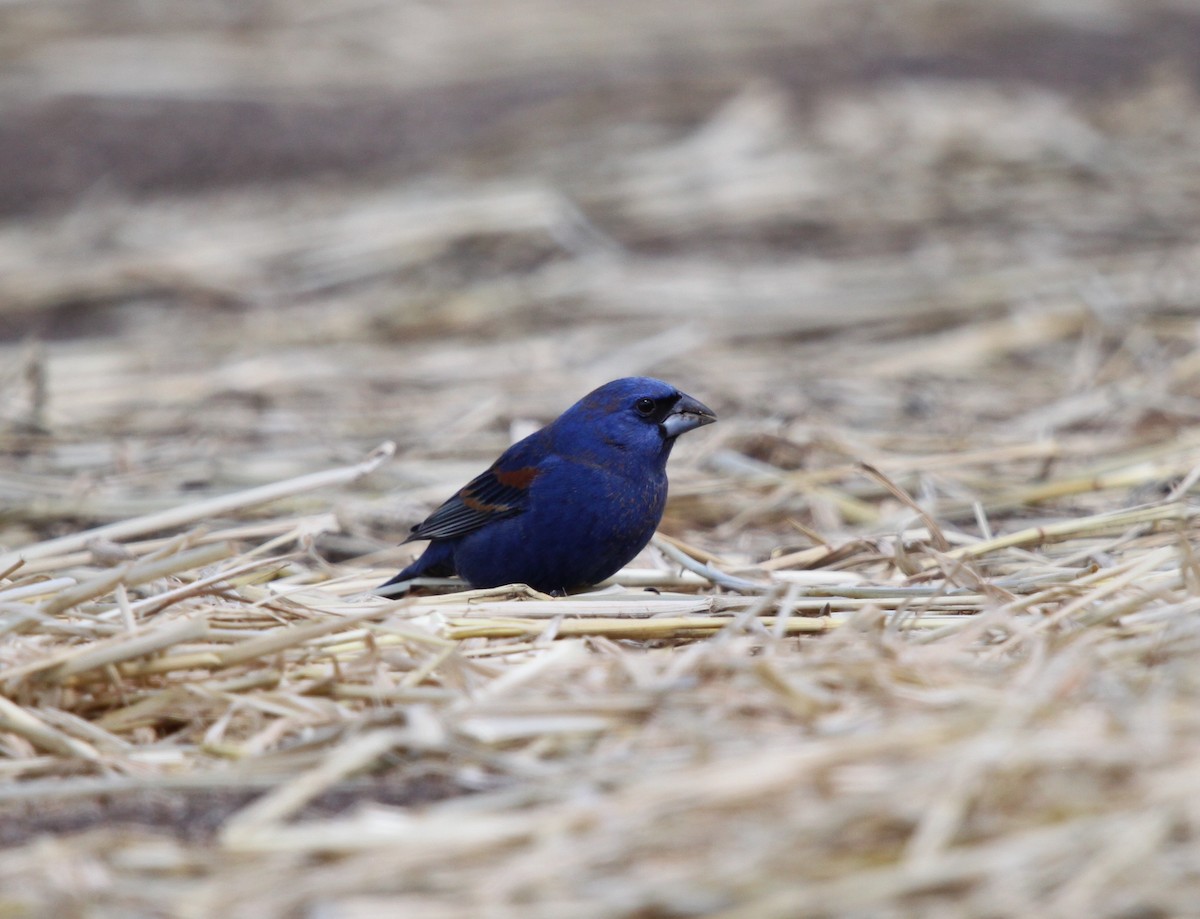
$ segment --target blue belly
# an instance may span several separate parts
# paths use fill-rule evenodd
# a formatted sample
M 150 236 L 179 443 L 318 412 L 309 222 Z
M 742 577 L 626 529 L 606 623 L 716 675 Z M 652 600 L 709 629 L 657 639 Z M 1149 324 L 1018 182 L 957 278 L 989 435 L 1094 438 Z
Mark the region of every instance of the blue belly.
M 596 467 L 587 467 L 583 474 L 577 465 L 566 475 L 566 467 L 550 469 L 532 484 L 536 493 L 529 510 L 515 517 L 490 523 L 487 527 L 463 537 L 454 547 L 454 564 L 459 575 L 473 585 L 483 587 L 519 582 L 546 592 L 562 591 L 596 583 L 610 576 L 634 558 L 649 541 L 661 520 L 667 489 L 665 472 L 636 480 Z

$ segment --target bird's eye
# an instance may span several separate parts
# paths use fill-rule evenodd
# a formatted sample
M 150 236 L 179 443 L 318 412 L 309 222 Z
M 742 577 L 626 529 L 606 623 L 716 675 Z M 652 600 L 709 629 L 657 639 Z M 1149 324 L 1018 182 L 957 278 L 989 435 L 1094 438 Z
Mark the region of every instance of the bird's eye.
M 656 407 L 654 400 L 644 397 L 635 402 L 635 409 L 641 416 L 648 416 L 652 414 Z

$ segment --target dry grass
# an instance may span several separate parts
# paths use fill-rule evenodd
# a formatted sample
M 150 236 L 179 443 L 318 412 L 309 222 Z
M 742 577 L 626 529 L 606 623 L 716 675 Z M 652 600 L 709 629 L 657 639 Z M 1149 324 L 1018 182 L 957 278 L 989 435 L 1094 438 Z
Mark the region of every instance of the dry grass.
M 1198 28 L 1185 4 L 893 3 L 894 20 L 869 3 L 627 4 L 588 42 L 569 3 L 504 0 L 494 20 L 465 8 L 329 3 L 303 20 L 280 6 L 124 8 L 101 36 L 82 0 L 53 15 L 21 1 L 0 9 L 0 42 L 24 33 L 21 62 L 0 66 L 6 123 L 75 130 L 36 112 L 88 84 L 87 115 L 150 131 L 143 157 L 124 161 L 124 133 L 100 179 L 83 155 L 51 175 L 0 127 L 0 208 L 0 431 L 0 915 L 131 917 L 630 917 L 1173 916 L 1193 913 L 1200 894 L 1200 566 L 1197 562 L 1200 384 L 1195 184 L 1200 107 L 1184 38 Z M 398 535 L 511 441 L 597 383 L 633 372 L 667 377 L 715 408 L 722 420 L 678 445 L 664 532 L 616 582 L 574 597 L 454 589 L 390 601 L 369 593 L 411 554 Z M 137 114 L 159 96 L 166 120 L 193 105 L 262 105 L 243 136 L 265 144 L 232 175 L 179 166 Z M 348 121 L 428 106 L 445 116 L 419 131 L 330 137 L 329 111 L 291 122 L 298 97 L 318 86 Z M 328 146 L 282 171 L 255 124 L 283 147 L 306 131 Z M 159 63 L 134 99 L 121 35 Z M 287 64 L 310 46 L 317 61 L 304 72 Z

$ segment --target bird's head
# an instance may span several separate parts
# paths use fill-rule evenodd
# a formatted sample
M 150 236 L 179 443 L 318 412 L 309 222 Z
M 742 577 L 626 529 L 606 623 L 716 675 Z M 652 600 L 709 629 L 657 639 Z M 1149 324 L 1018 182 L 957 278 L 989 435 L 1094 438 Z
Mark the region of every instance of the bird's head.
M 697 400 L 662 381 L 643 377 L 630 377 L 609 382 L 590 393 L 565 412 L 555 424 L 560 436 L 565 436 L 590 452 L 615 456 L 661 457 L 664 463 L 678 435 L 716 421 L 715 413 Z

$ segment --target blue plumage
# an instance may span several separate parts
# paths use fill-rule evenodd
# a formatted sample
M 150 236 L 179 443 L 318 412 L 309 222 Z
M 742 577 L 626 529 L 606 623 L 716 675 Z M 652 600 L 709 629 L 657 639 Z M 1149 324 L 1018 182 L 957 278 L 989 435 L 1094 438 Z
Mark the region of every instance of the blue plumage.
M 709 408 L 660 380 L 636 377 L 612 381 L 587 395 L 550 424 L 507 449 L 498 460 L 415 527 L 406 541 L 430 539 L 426 552 L 382 587 L 421 576 L 445 576 L 456 573 L 475 588 L 522 582 L 545 592 L 559 592 L 596 583 L 614 574 L 647 544 L 661 519 L 667 495 L 666 461 L 679 434 L 717 420 Z

